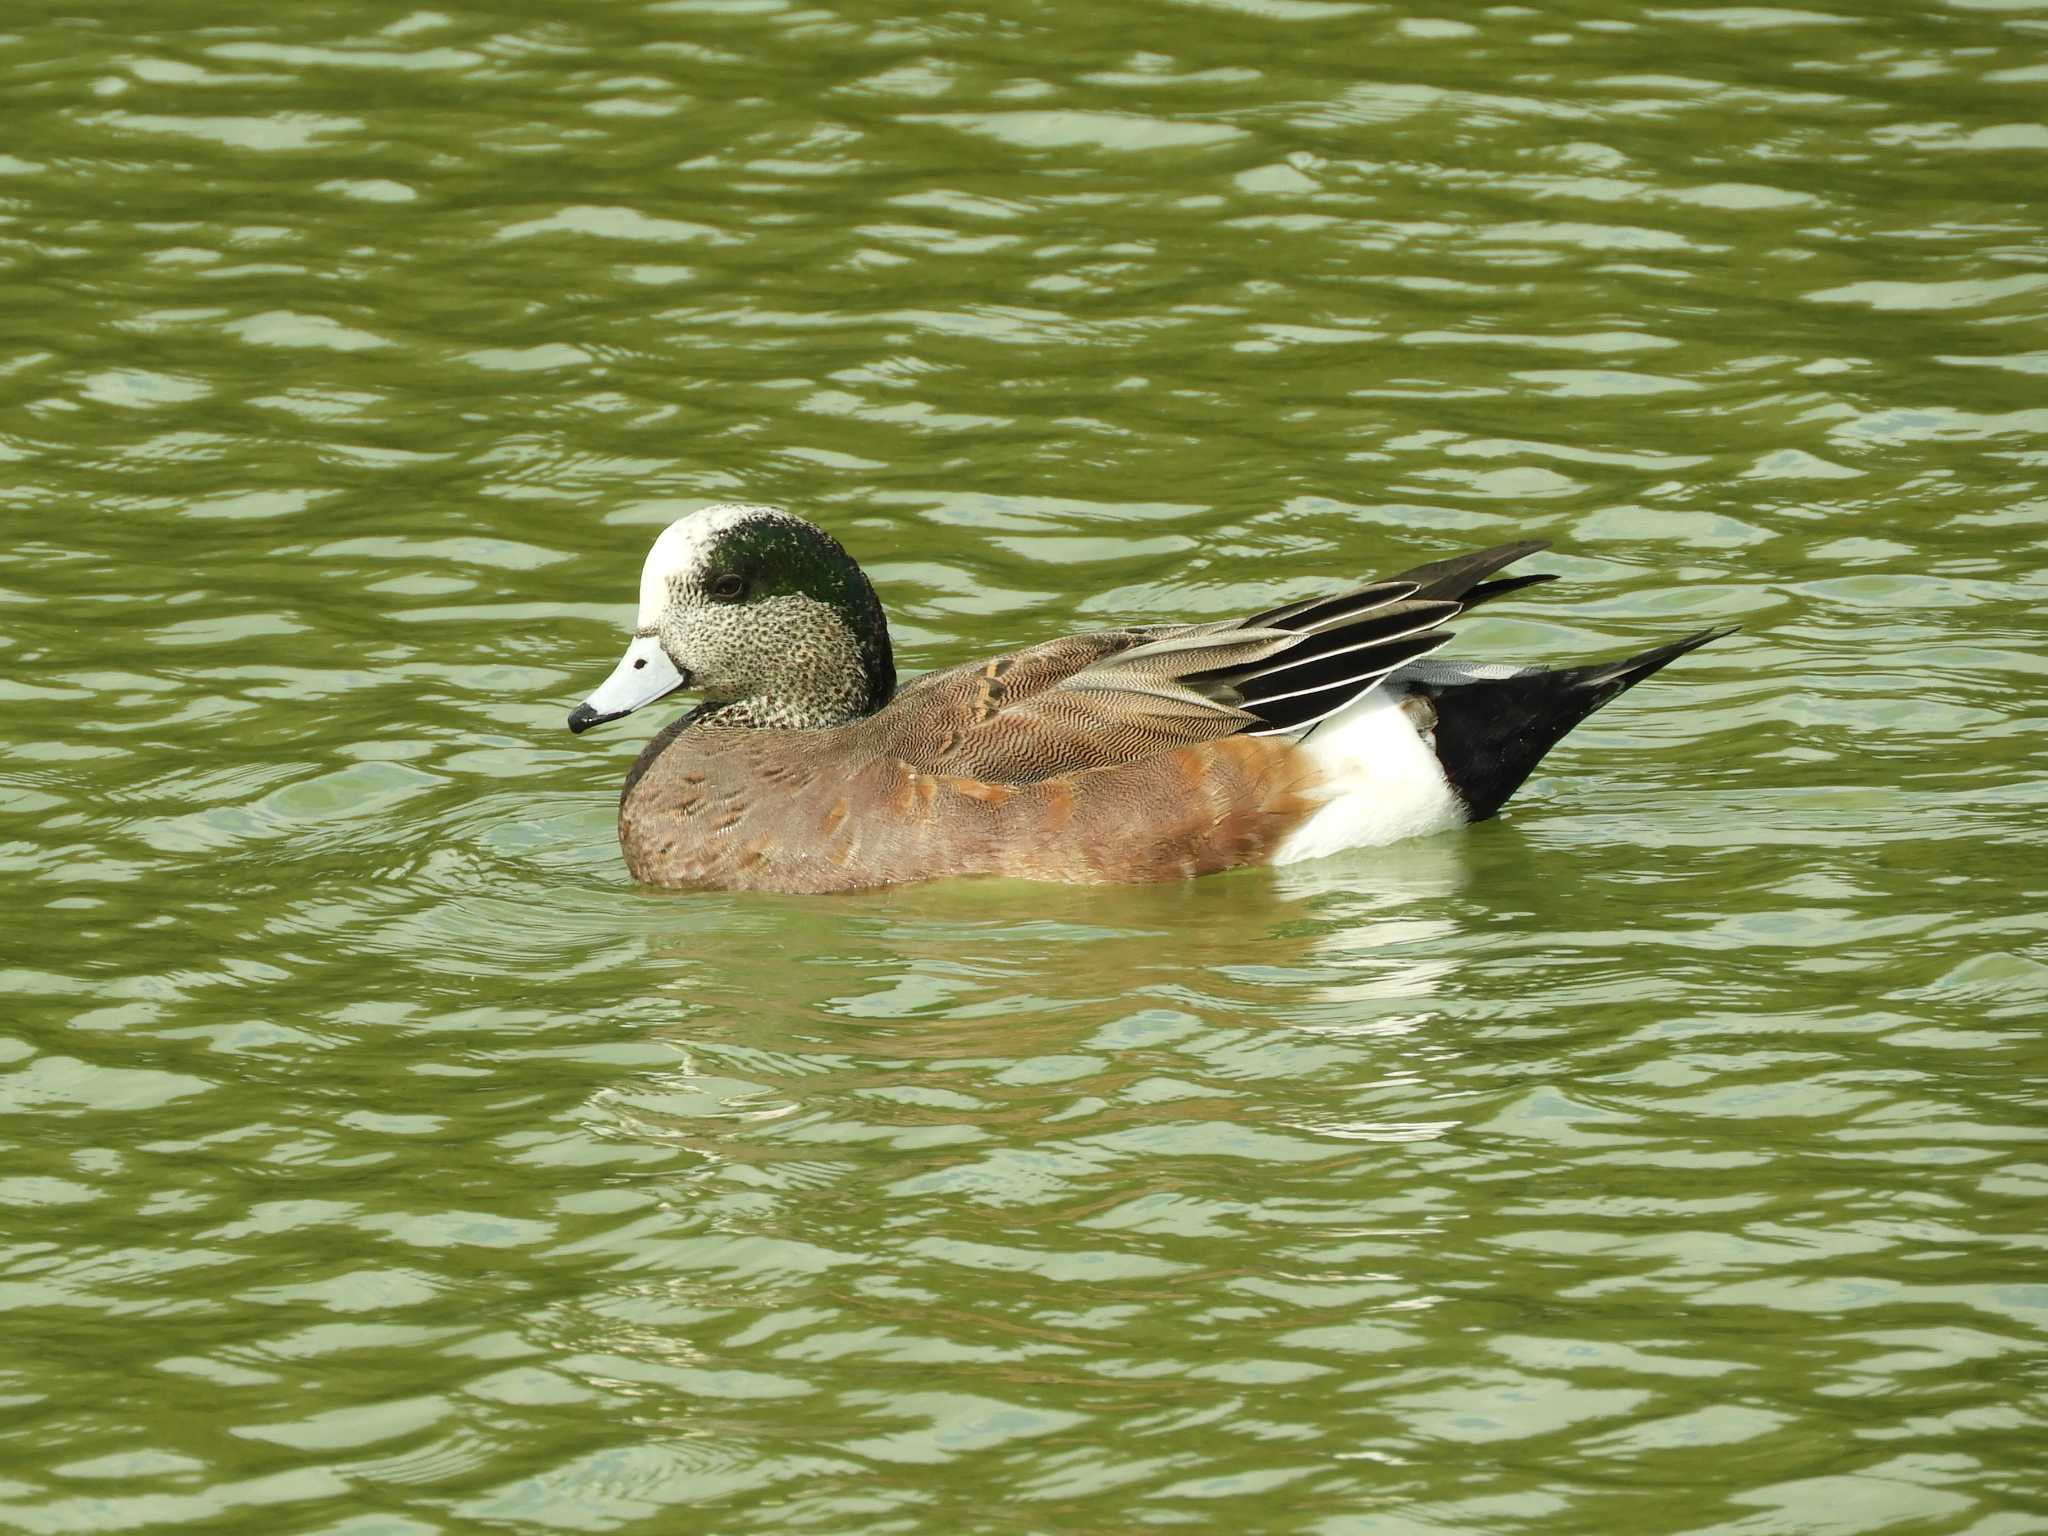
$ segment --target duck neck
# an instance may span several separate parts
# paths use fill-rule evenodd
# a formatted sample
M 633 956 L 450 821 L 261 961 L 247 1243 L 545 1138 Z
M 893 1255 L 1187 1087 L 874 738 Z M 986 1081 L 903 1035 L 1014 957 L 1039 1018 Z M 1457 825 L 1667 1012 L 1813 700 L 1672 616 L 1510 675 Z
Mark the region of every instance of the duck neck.
M 760 696 L 708 706 L 702 717 L 703 723 L 720 727 L 775 730 L 828 729 L 847 724 L 872 710 L 853 709 L 828 701 Z

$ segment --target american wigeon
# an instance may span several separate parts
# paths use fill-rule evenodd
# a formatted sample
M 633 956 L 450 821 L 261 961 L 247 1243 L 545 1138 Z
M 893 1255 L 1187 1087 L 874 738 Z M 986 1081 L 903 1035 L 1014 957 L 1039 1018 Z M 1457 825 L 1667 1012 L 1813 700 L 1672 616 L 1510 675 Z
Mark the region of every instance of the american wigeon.
M 867 576 L 829 533 L 778 508 L 738 504 L 705 507 L 661 532 L 642 568 L 637 624 L 623 661 L 567 720 L 577 733 L 686 688 L 705 701 L 655 735 L 626 776 L 618 832 L 631 875 L 661 885 L 823 893 L 970 873 L 1101 884 L 1174 879 L 1256 864 L 1281 864 L 1433 832 L 1492 816 L 1555 742 L 1596 709 L 1675 658 L 1731 631 L 1708 628 L 1624 660 L 1557 669 L 1424 660 L 1450 637 L 1443 623 L 1476 605 L 1551 577 L 1489 577 L 1544 545 L 1532 540 L 1453 557 L 1356 589 L 1287 604 L 1237 621 L 1134 626 L 1071 636 L 918 677 L 898 690 L 885 613 Z

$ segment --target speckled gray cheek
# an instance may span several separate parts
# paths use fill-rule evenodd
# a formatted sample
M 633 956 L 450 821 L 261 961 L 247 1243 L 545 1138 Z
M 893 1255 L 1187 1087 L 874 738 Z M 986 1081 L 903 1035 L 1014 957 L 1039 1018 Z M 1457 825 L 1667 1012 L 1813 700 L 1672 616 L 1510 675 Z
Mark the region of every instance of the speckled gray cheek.
M 838 613 L 826 604 L 802 596 L 781 596 L 749 604 L 725 605 L 679 596 L 663 613 L 662 638 L 672 655 L 693 672 L 693 686 L 706 698 L 725 706 L 716 713 L 721 723 L 790 728 L 819 727 L 842 723 L 860 713 L 865 687 L 858 644 Z
M 744 651 L 744 635 L 733 621 L 733 611 L 692 597 L 686 580 L 679 577 L 671 580 L 669 598 L 662 610 L 656 630 L 670 658 L 691 672 L 693 690 L 713 698 L 734 696 L 729 690 L 739 685 L 746 669 L 734 666 L 733 652 Z
M 692 643 L 698 627 L 697 605 L 689 601 L 687 577 L 681 573 L 668 577 L 665 598 L 653 628 L 670 660 L 691 673 L 693 686 L 701 686 L 704 673 L 703 658 L 695 654 L 698 648 Z

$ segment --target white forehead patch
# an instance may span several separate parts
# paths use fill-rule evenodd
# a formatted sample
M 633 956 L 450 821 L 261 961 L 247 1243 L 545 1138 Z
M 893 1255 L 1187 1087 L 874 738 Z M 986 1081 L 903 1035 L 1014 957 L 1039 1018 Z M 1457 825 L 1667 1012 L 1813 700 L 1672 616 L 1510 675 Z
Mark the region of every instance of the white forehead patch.
M 656 539 L 642 567 L 636 627 L 644 630 L 657 625 L 674 581 L 695 570 L 717 538 L 741 522 L 757 518 L 789 518 L 781 509 L 755 504 L 728 503 L 704 507 L 670 524 Z

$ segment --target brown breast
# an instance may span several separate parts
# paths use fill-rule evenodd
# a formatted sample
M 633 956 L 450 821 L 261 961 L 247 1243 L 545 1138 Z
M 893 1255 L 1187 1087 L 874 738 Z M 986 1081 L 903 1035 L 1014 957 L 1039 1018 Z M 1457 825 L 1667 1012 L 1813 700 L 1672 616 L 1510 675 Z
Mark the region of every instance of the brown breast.
M 956 773 L 919 770 L 893 751 L 873 718 L 828 731 L 765 731 L 696 726 L 657 738 L 629 781 L 618 822 L 627 864 L 634 878 L 654 885 L 795 892 L 839 891 L 955 875 L 986 874 L 1082 883 L 1121 883 L 1181 878 L 1267 861 L 1278 842 L 1316 809 L 1321 799 L 1305 754 L 1285 739 L 1236 736 L 1179 747 L 1118 765 L 1070 771 L 1024 783 L 994 783 Z

